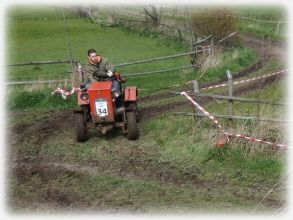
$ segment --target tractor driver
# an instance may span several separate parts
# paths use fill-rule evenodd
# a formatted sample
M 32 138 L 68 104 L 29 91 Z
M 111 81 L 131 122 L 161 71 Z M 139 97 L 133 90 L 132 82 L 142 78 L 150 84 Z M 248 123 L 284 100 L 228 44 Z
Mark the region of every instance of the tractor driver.
M 91 82 L 98 81 L 103 81 L 108 80 L 112 81 L 112 85 L 111 89 L 113 94 L 116 98 L 120 96 L 121 94 L 121 88 L 120 83 L 114 76 L 114 68 L 113 64 L 111 64 L 109 60 L 102 56 L 98 55 L 95 49 L 89 49 L 87 53 L 88 55 L 88 62 L 83 72 L 83 82 L 85 87 L 89 87 L 88 86 Z M 120 77 L 120 75 L 117 77 L 120 78 L 122 82 L 123 81 Z

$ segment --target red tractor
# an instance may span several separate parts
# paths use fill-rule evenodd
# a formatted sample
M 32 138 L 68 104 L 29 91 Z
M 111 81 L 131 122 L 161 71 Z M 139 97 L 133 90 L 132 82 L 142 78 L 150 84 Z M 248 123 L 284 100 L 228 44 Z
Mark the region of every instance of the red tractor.
M 87 89 L 78 92 L 77 98 L 80 109 L 74 111 L 76 131 L 76 137 L 78 142 L 86 141 L 89 127 L 92 123 L 100 133 L 104 134 L 116 127 L 120 127 L 129 140 L 137 140 L 139 133 L 137 124 L 138 120 L 137 97 L 137 88 L 134 86 L 128 86 L 123 90 L 122 97 L 122 105 L 118 107 L 116 105 L 116 99 L 112 93 L 111 88 L 111 81 L 100 81 L 91 83 Z

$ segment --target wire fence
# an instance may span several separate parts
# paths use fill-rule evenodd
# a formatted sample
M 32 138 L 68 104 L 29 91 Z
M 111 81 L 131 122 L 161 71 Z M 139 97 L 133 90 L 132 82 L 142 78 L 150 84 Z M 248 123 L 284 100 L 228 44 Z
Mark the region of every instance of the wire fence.
M 11 64 L 7 64 L 6 67 L 13 68 L 27 66 L 44 65 L 48 65 L 68 64 L 73 65 L 74 72 L 67 71 L 62 74 L 65 76 L 64 73 L 68 73 L 79 74 L 79 67 L 81 66 L 79 60 L 57 60 L 55 61 L 30 61 L 21 63 Z M 113 65 L 116 67 L 123 67 L 128 66 L 148 63 L 177 58 L 185 56 L 188 56 L 204 52 L 206 53 L 210 53 L 210 48 L 204 48 L 200 50 L 191 51 L 177 54 L 149 59 L 130 62 L 118 64 Z M 187 66 L 183 66 L 175 68 L 163 69 L 156 70 L 152 71 L 142 72 L 126 73 L 122 75 L 126 77 L 144 76 L 142 75 L 156 74 L 168 72 L 177 71 L 199 67 L 198 65 L 191 65 Z M 10 81 L 5 83 L 7 85 L 13 85 L 36 84 L 43 84 L 55 82 L 63 82 L 64 79 L 59 80 L 55 79 L 43 80 L 39 80 L 35 79 L 35 80 Z M 30 76 L 22 76 L 22 78 L 33 78 Z M 70 75 L 66 76 L 70 78 Z
M 232 74 L 228 71 L 227 72 L 228 83 L 226 84 L 228 87 L 228 96 L 207 94 L 201 93 L 197 81 L 193 81 L 193 91 L 187 91 L 191 94 L 196 97 L 196 100 L 200 100 L 202 98 L 208 98 L 214 100 L 227 100 L 228 104 L 227 115 L 223 115 L 215 113 L 215 116 L 219 118 L 224 118 L 232 120 L 241 120 L 266 121 L 284 123 L 288 123 L 288 120 L 279 119 L 275 118 L 265 118 L 259 117 L 260 113 L 260 104 L 283 106 L 287 107 L 289 103 L 277 100 L 259 99 L 247 98 L 241 97 L 237 97 L 233 95 L 233 89 L 234 91 L 233 85 L 238 85 L 233 83 Z M 236 115 L 233 111 L 234 107 L 233 106 L 235 101 L 239 102 L 246 103 L 256 104 L 258 112 L 257 113 L 258 116 L 240 116 Z M 189 116 L 200 117 L 205 117 L 207 116 L 198 111 L 194 113 L 190 113 L 178 112 L 174 114 Z M 258 77 L 257 80 L 263 79 L 263 77 Z M 179 95 L 179 92 L 172 92 L 175 94 Z M 278 74 L 284 71 L 278 71 Z M 267 76 L 274 76 L 269 74 Z M 245 80 L 248 81 L 250 80 Z

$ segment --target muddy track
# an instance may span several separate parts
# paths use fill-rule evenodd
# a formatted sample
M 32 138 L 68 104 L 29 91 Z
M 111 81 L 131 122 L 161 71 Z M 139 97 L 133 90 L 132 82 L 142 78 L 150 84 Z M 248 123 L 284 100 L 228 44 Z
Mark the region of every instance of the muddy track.
M 24 160 L 15 162 L 12 166 L 12 174 L 21 182 L 29 182 L 31 177 L 38 174 L 46 183 L 51 179 L 57 178 L 60 172 L 77 173 L 75 174 L 92 176 L 101 175 L 108 175 L 115 176 L 119 178 L 124 178 L 136 180 L 155 181 L 164 184 L 171 184 L 179 186 L 185 184 L 191 185 L 194 187 L 215 187 L 216 185 L 225 184 L 225 180 L 215 180 L 215 182 L 207 182 L 200 179 L 198 177 L 200 170 L 195 170 L 185 171 L 181 174 L 175 174 L 174 169 L 167 166 L 161 165 L 160 169 L 149 159 L 143 154 L 139 154 L 139 150 L 134 149 L 129 153 L 136 156 L 136 157 L 130 155 L 130 158 L 123 158 L 123 164 L 120 164 L 120 167 L 114 167 L 110 162 L 105 160 L 95 161 L 89 161 L 85 164 L 81 163 L 76 163 L 65 161 L 53 162 L 44 158 L 31 161 Z
M 92 206 L 91 202 L 85 198 L 69 190 L 56 188 L 51 182 L 57 181 L 61 179 L 68 179 L 77 181 L 81 181 L 89 176 L 104 175 L 108 174 L 100 171 L 98 164 L 87 165 L 70 163 L 66 162 L 65 163 L 59 162 L 52 163 L 47 161 L 37 163 L 18 163 L 13 170 L 13 174 L 22 185 L 29 186 L 32 184 L 43 189 L 40 191 L 40 203 L 51 204 L 57 208 L 62 209 L 69 207 L 76 207 L 80 211 L 84 208 L 86 209 Z M 132 180 L 136 180 L 155 181 L 165 185 L 175 185 L 179 187 L 198 189 L 201 193 L 204 189 L 206 191 L 205 195 L 208 197 L 212 197 L 214 193 L 217 194 L 224 187 L 230 186 L 229 193 L 232 193 L 236 198 L 241 198 L 245 201 L 249 201 L 253 203 L 258 203 L 260 199 L 259 195 L 264 195 L 271 187 L 255 185 L 244 187 L 233 185 L 221 178 L 210 181 L 202 181 L 196 176 L 201 170 L 195 171 L 195 170 L 183 172 L 181 176 L 175 176 L 173 172 L 166 170 L 163 167 L 157 170 L 150 176 L 146 176 L 141 173 L 137 173 L 133 176 L 132 173 L 111 173 L 110 176 Z M 277 209 L 284 205 L 284 201 L 270 198 L 269 198 L 262 202 L 265 206 Z M 279 185 L 276 190 L 284 191 L 285 186 Z M 35 177 L 40 181 L 37 184 L 32 182 Z M 132 170 L 137 168 L 130 166 L 129 170 Z
M 268 59 L 272 57 L 279 59 L 283 63 L 286 59 L 287 54 L 286 47 L 287 45 L 283 42 L 272 41 L 269 39 L 262 39 L 254 36 L 250 34 L 242 34 L 240 37 L 243 43 L 248 47 L 252 49 L 261 57 L 265 59 Z
M 11 156 L 13 160 L 17 159 L 22 156 L 18 153 L 17 147 L 18 146 L 22 146 L 29 145 L 36 146 L 35 153 L 39 152 L 43 143 L 46 143 L 47 139 L 55 135 L 63 129 L 66 129 L 74 127 L 74 116 L 72 110 L 63 110 L 56 112 L 57 111 L 47 112 L 42 119 L 34 122 L 24 123 L 23 124 L 19 123 L 16 125 L 8 129 L 8 142 L 11 146 L 12 151 L 11 152 Z

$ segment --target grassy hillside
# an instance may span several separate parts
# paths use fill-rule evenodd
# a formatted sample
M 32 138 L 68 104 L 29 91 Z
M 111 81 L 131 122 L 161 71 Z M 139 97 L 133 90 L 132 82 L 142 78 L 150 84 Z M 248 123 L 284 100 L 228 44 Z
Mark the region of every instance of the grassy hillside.
M 273 40 L 277 40 L 282 41 L 287 39 L 288 35 L 287 31 L 288 29 L 288 25 L 286 22 L 288 22 L 288 17 L 287 19 L 288 14 L 287 9 L 280 5 L 274 6 L 263 6 L 249 7 L 249 6 L 238 8 L 234 8 L 236 15 L 240 17 L 239 20 L 239 27 L 240 31 L 247 33 L 251 33 L 255 35 L 260 37 L 269 38 Z M 282 23 L 278 24 L 278 22 L 284 22 L 286 23 Z M 261 22 L 263 21 L 270 21 L 268 22 Z M 246 18 L 240 18 L 244 16 Z

